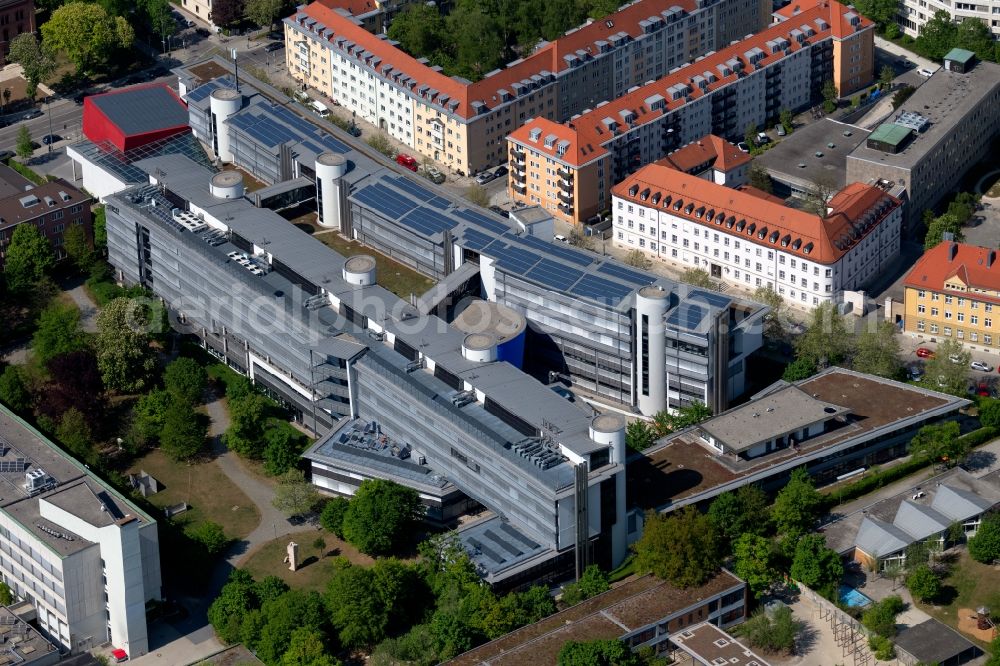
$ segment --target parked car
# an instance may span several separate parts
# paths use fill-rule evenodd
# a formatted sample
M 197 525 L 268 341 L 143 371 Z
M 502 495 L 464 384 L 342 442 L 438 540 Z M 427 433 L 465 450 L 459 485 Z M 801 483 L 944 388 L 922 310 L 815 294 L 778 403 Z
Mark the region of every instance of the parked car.
M 764 132 L 758 132 L 756 136 L 756 141 L 758 145 L 765 145 L 771 141 L 770 137 Z
M 784 126 L 785 125 L 779 124 L 775 126 L 775 130 L 778 136 L 782 137 L 786 136 L 787 133 Z
M 985 362 L 977 361 L 973 361 L 969 364 L 971 368 L 982 372 L 992 372 L 993 368 Z
M 264 51 L 268 53 L 283 49 L 285 45 L 283 42 L 272 42 L 265 46 Z
M 0 162 L 5 162 L 15 156 L 15 152 L 8 150 L 2 150 L 0 153 Z
M 427 178 L 436 184 L 441 184 L 445 182 L 446 178 L 444 174 L 440 170 L 433 166 L 428 166 L 425 171 L 425 174 Z
M 750 153 L 749 148 L 745 142 L 741 142 L 737 143 L 737 148 L 741 151 L 745 153 Z
M 569 242 L 568 238 L 563 235 L 558 235 L 558 234 L 553 237 L 555 241 L 568 244 Z
M 921 367 L 916 365 L 908 367 L 908 378 L 912 381 L 921 381 L 925 373 Z
M 918 357 L 923 358 L 934 358 L 934 352 L 928 348 L 920 347 L 915 352 Z
M 195 29 L 195 34 L 202 37 L 208 37 L 212 34 L 208 29 L 199 27 Z
M 495 178 L 500 178 L 507 175 L 509 171 L 507 167 L 501 165 L 493 172 Z
M 920 76 L 928 78 L 932 76 L 934 72 L 928 69 L 924 68 L 920 68 L 916 71 Z
M 489 210 L 503 217 L 509 217 L 509 212 L 496 205 L 489 206 Z
M 351 136 L 356 137 L 361 137 L 362 133 L 361 129 L 355 124 L 352 123 L 346 130 Z
M 62 141 L 62 137 L 56 134 L 47 134 L 42 139 L 42 144 L 47 145 L 51 145 Z
M 495 179 L 496 177 L 493 172 L 488 171 L 484 171 L 476 176 L 475 181 L 478 185 L 483 185 L 487 184 Z
M 989 385 L 985 382 L 978 382 L 976 389 L 976 395 L 984 397 L 990 397 L 990 390 Z
M 957 364 L 961 364 L 962 362 L 962 358 L 960 355 L 956 354 L 951 354 L 948 358 L 951 363 Z
M 43 111 L 39 109 L 35 108 L 30 110 L 23 114 L 21 119 L 27 121 L 44 115 Z
M 417 161 L 413 157 L 406 154 L 401 153 L 396 156 L 395 161 L 402 166 L 412 171 L 416 172 L 418 168 Z

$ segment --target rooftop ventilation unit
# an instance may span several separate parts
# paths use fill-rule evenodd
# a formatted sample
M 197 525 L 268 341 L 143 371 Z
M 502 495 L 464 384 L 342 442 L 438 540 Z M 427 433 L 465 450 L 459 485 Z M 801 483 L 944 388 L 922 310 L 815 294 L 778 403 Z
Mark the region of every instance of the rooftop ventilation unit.
M 33 495 L 49 489 L 56 485 L 56 481 L 41 468 L 37 468 L 28 471 L 25 475 L 25 489 L 29 495 Z

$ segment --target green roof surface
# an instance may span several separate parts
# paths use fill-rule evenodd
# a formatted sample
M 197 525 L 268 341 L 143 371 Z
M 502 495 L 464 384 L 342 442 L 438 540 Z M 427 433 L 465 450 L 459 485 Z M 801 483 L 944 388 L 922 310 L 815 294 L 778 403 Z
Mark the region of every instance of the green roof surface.
M 894 123 L 884 123 L 871 133 L 868 138 L 869 142 L 876 141 L 895 146 L 899 146 L 904 141 L 908 138 L 912 131 L 910 128 Z
M 969 62 L 975 55 L 973 52 L 959 48 L 952 48 L 945 56 L 944 60 L 951 60 L 963 63 L 963 64 Z

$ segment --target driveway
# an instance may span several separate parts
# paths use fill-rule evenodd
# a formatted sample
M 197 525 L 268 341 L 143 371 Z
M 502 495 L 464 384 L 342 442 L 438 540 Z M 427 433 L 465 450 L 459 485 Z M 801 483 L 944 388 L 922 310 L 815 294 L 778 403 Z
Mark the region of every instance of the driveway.
M 83 330 L 89 333 L 96 333 L 97 329 L 96 320 L 98 312 L 97 304 L 93 300 L 82 284 L 80 284 L 66 291 L 67 295 L 72 299 L 74 303 L 80 311 L 81 315 L 80 325 Z

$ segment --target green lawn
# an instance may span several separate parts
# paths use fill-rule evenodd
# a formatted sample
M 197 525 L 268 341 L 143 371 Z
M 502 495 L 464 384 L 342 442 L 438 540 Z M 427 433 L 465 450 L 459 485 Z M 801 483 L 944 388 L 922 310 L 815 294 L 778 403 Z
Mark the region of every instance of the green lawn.
M 917 606 L 933 617 L 952 627 L 958 628 L 958 609 L 975 609 L 981 606 L 986 606 L 992 609 L 1000 608 L 1000 575 L 996 567 L 979 563 L 972 559 L 966 550 L 962 549 L 959 557 L 943 581 L 944 594 L 942 594 L 941 605 L 932 605 L 917 602 Z M 976 641 L 983 647 L 987 643 Z M 974 637 L 962 634 L 974 641 Z
M 430 289 L 436 282 L 432 279 L 424 276 L 410 268 L 403 265 L 358 242 L 346 239 L 335 232 L 318 233 L 315 237 L 339 253 L 345 256 L 362 253 L 372 255 L 376 261 L 376 275 L 377 283 L 401 298 L 408 299 L 411 293 L 421 295 Z
M 193 525 L 205 520 L 211 520 L 222 525 L 228 538 L 241 539 L 245 537 L 260 523 L 259 511 L 249 498 L 224 474 L 215 461 L 203 461 L 190 464 L 174 462 L 158 450 L 154 450 L 135 462 L 128 471 L 133 474 L 143 469 L 159 482 L 164 489 L 147 499 L 159 508 L 184 502 L 189 503 L 189 510 L 176 516 L 173 522 L 185 526 Z
M 269 541 L 254 551 L 239 564 L 258 580 L 270 575 L 275 575 L 281 578 L 292 588 L 323 592 L 333 575 L 333 562 L 335 556 L 343 556 L 355 564 L 367 566 L 373 564 L 374 559 L 361 553 L 351 545 L 341 541 L 327 531 L 311 530 Z M 293 573 L 284 562 L 287 546 L 290 541 L 295 541 L 299 547 L 299 569 Z M 326 541 L 325 555 L 320 558 L 320 551 L 313 545 L 318 536 Z

